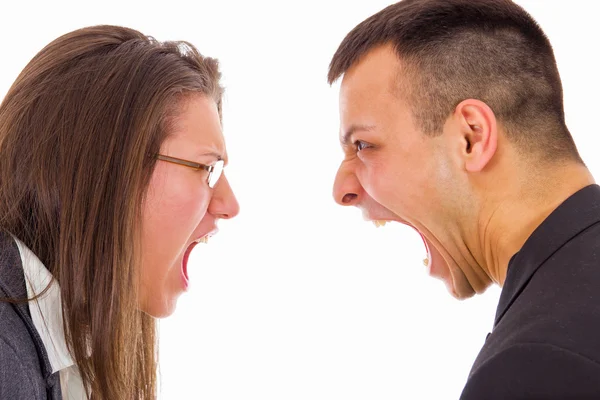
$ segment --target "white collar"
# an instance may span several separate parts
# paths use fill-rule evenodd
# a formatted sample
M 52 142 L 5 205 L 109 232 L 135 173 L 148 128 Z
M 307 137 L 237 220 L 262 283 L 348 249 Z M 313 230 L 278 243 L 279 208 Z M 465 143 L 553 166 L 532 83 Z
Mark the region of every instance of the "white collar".
M 60 288 L 58 282 L 54 281 L 47 291 L 35 301 L 29 301 L 29 308 L 33 323 L 46 349 L 53 373 L 67 368 L 75 364 L 68 350 L 64 336 Z M 14 237 L 19 250 L 25 275 L 28 298 L 32 298 L 43 291 L 52 279 L 52 275 L 34 253 L 22 242 Z

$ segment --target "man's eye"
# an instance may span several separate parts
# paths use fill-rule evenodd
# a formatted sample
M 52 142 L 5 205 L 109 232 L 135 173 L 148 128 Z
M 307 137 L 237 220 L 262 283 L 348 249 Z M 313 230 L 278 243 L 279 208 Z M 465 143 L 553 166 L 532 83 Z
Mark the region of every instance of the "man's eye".
M 357 151 L 359 151 L 359 152 L 367 148 L 372 147 L 369 144 L 360 140 L 356 140 L 354 143 L 356 147 Z

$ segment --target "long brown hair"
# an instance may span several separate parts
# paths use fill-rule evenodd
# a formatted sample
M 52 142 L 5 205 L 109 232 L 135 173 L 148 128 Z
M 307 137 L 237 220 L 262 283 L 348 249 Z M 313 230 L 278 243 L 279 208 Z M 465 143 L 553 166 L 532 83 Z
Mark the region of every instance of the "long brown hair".
M 154 319 L 138 310 L 137 298 L 140 269 L 141 208 L 155 163 L 155 155 L 169 132 L 169 123 L 176 115 L 177 106 L 187 94 L 200 93 L 215 99 L 220 113 L 222 92 L 217 60 L 203 56 L 188 42 L 159 42 L 132 29 L 105 25 L 80 29 L 57 38 L 38 53 L 19 75 L 0 106 L 0 227 L 23 241 L 40 259 L 60 284 L 66 341 L 91 399 L 148 399 L 156 397 L 157 363 L 156 329 Z

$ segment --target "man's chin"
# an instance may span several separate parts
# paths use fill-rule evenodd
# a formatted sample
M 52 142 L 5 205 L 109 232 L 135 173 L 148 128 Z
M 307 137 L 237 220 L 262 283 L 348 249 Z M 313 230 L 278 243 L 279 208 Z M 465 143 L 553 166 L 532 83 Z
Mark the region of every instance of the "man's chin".
M 472 297 L 476 294 L 476 292 L 472 290 L 469 292 L 458 292 L 452 288 L 453 289 L 448 289 L 451 296 L 458 300 L 464 300 L 468 299 Z
M 447 289 L 451 296 L 458 300 L 464 300 L 472 297 L 477 293 L 466 281 L 461 285 L 457 285 L 455 281 L 454 281 L 450 275 L 444 279 L 440 278 L 444 283 Z

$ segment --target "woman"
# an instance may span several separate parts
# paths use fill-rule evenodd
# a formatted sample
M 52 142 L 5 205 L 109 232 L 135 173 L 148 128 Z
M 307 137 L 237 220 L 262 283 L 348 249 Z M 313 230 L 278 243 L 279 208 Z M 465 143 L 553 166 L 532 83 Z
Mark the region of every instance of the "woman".
M 114 26 L 97 26 L 77 30 L 56 39 L 35 56 L 18 77 L 0 106 L 0 299 L 0 399 L 147 399 L 156 397 L 157 350 L 155 318 L 172 314 L 177 298 L 188 286 L 187 259 L 193 246 L 216 232 L 217 219 L 234 217 L 238 212 L 238 204 L 222 171 L 227 158 L 221 127 L 221 91 L 217 60 L 201 56 L 193 46 L 185 42 L 159 42 L 132 29 Z

